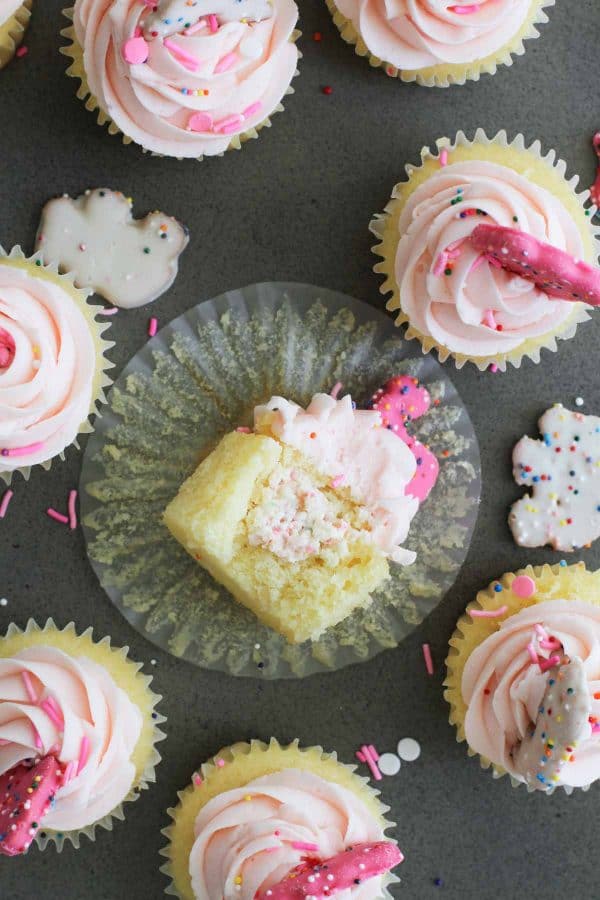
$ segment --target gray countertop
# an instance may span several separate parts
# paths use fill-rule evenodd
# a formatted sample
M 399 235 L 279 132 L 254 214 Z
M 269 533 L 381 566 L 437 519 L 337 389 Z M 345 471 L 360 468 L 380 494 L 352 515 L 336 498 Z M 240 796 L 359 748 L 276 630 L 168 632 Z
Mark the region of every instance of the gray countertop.
M 357 745 L 367 740 L 388 751 L 405 735 L 422 742 L 422 759 L 383 781 L 383 796 L 398 824 L 397 835 L 406 856 L 398 898 L 494 898 L 597 899 L 597 788 L 573 797 L 529 795 L 489 776 L 455 741 L 441 687 L 446 646 L 458 615 L 480 586 L 528 562 L 558 561 L 558 555 L 546 550 L 527 552 L 514 546 L 506 524 L 507 507 L 520 493 L 511 480 L 510 451 L 523 432 L 534 435 L 537 416 L 553 402 L 585 398 L 584 412 L 598 412 L 599 368 L 592 364 L 600 322 L 597 317 L 540 363 L 497 376 L 447 367 L 469 410 L 480 440 L 483 470 L 482 508 L 467 562 L 443 604 L 399 648 L 345 671 L 298 681 L 262 684 L 196 669 L 167 655 L 137 635 L 107 600 L 87 561 L 82 534 L 56 526 L 42 512 L 77 484 L 82 456 L 73 449 L 48 473 L 37 469 L 27 485 L 18 478 L 9 516 L 0 524 L 0 593 L 9 603 L 0 609 L 0 627 L 53 615 L 61 624 L 72 620 L 131 646 L 132 657 L 146 661 L 169 719 L 157 784 L 128 809 L 126 822 L 58 858 L 52 849 L 13 860 L 0 859 L 0 895 L 7 900 L 160 898 L 166 881 L 158 871 L 164 812 L 199 763 L 227 743 L 254 736 L 323 745 L 350 762 Z M 322 1 L 302 0 L 301 76 L 272 128 L 239 152 L 201 163 L 151 158 L 100 129 L 75 96 L 75 82 L 64 76 L 65 59 L 59 55 L 60 0 L 37 1 L 26 42 L 30 53 L 0 73 L 0 242 L 31 249 L 41 206 L 52 195 L 108 185 L 134 197 L 137 214 L 159 207 L 189 225 L 192 238 L 175 285 L 152 308 L 162 323 L 226 289 L 264 280 L 303 281 L 335 288 L 381 307 L 367 227 L 371 214 L 382 209 L 406 162 L 418 161 L 420 147 L 459 129 L 518 132 L 556 149 L 587 187 L 595 170 L 589 137 L 599 127 L 597 82 L 598 0 L 559 0 L 539 40 L 529 43 L 526 55 L 492 77 L 451 90 L 429 90 L 399 83 L 372 69 L 341 41 Z M 119 314 L 112 357 L 118 372 L 146 339 L 148 308 Z M 433 679 L 424 674 L 421 642 L 430 641 L 437 666 Z M 581 555 L 591 568 L 599 564 L 600 543 Z M 320 44 L 310 38 L 316 29 L 323 33 Z

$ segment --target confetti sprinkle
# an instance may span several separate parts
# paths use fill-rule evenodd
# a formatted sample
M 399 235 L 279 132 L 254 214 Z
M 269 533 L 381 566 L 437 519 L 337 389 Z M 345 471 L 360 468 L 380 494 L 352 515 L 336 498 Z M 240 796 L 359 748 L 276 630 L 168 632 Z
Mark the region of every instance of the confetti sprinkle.
M 511 586 L 512 593 L 521 598 L 529 598 L 536 592 L 536 583 L 530 576 L 518 576 L 513 579 Z
M 378 761 L 378 766 L 381 773 L 386 776 L 395 776 L 400 772 L 401 766 L 401 760 L 394 753 L 383 753 Z
M 414 738 L 404 738 L 399 741 L 397 748 L 397 752 L 400 759 L 406 762 L 414 762 L 420 757 L 421 751 L 421 746 Z

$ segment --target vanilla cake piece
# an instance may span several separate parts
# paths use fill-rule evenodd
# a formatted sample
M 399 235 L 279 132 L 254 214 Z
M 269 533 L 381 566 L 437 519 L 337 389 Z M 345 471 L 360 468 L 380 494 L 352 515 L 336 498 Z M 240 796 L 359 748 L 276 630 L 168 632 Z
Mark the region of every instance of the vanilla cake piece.
M 294 643 L 317 639 L 325 630 L 371 602 L 371 594 L 389 576 L 389 559 L 404 564 L 412 562 L 415 555 L 401 548 L 419 501 L 403 491 L 415 473 L 416 461 L 404 443 L 381 425 L 379 412 L 354 410 L 349 396 L 338 401 L 327 395 L 317 395 L 306 410 L 277 396 L 255 411 L 255 433 L 230 432 L 182 486 L 165 511 L 165 523 L 185 549 L 259 619 Z

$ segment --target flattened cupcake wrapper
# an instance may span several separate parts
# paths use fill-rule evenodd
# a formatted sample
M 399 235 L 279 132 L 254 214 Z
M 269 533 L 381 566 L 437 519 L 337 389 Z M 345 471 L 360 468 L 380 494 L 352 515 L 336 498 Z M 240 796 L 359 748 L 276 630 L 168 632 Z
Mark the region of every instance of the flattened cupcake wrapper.
M 6 66 L 12 59 L 17 49 L 22 42 L 31 16 L 32 0 L 23 0 L 22 4 L 6 22 L 0 24 L 0 70 Z
M 138 799 L 141 791 L 149 788 L 156 780 L 155 769 L 162 758 L 155 745 L 167 737 L 159 726 L 167 721 L 166 717 L 154 710 L 163 697 L 155 693 L 149 688 L 153 678 L 140 672 L 143 665 L 128 658 L 128 647 L 116 648 L 111 646 L 111 639 L 107 636 L 97 642 L 93 642 L 93 628 L 89 627 L 79 635 L 72 621 L 61 630 L 50 617 L 42 628 L 33 619 L 29 619 L 24 630 L 11 622 L 5 635 L 0 638 L 0 658 L 36 644 L 52 643 L 52 636 L 59 635 L 73 644 L 82 643 L 81 655 L 85 655 L 86 645 L 94 647 L 94 656 L 113 676 L 121 688 L 127 692 L 127 685 L 120 683 L 110 668 L 111 658 L 121 666 L 126 665 L 131 682 L 141 688 L 146 696 L 146 709 L 141 709 L 144 719 L 143 729 L 139 741 L 147 741 L 151 748 L 148 758 L 140 762 L 136 784 L 125 798 L 107 815 L 84 828 L 61 832 L 40 828 L 34 840 L 40 851 L 52 844 L 60 854 L 67 843 L 78 849 L 83 836 L 95 842 L 97 829 L 112 831 L 114 820 L 124 821 L 125 817 L 124 804 Z M 12 641 L 16 645 L 7 653 L 3 652 L 3 641 Z
M 351 20 L 345 17 L 338 9 L 334 0 L 325 0 L 335 23 L 344 41 L 354 46 L 356 54 L 362 57 L 368 57 L 370 66 L 383 68 L 388 76 L 398 78 L 407 83 L 415 82 L 424 87 L 448 87 L 452 85 L 462 85 L 469 81 L 478 81 L 482 74 L 494 75 L 500 65 L 513 66 L 513 56 L 521 56 L 526 52 L 525 41 L 538 38 L 540 34 L 536 26 L 546 24 L 549 20 L 543 8 L 554 6 L 557 0 L 532 0 L 528 17 L 517 34 L 506 44 L 495 52 L 481 59 L 462 64 L 440 64 L 416 70 L 399 69 L 392 64 L 372 54 Z
M 543 154 L 539 139 L 528 145 L 520 132 L 513 140 L 509 140 L 506 131 L 502 129 L 490 140 L 483 129 L 477 129 L 472 141 L 460 130 L 453 141 L 446 137 L 436 140 L 435 149 L 426 146 L 421 149 L 421 165 L 405 164 L 406 180 L 395 185 L 391 198 L 383 213 L 374 215 L 369 227 L 379 242 L 371 249 L 384 261 L 375 264 L 374 271 L 386 278 L 379 291 L 384 295 L 391 294 L 385 308 L 396 313 L 396 325 L 408 325 L 404 335 L 405 340 L 419 340 L 424 354 L 435 351 L 442 363 L 452 358 L 458 370 L 470 361 L 482 372 L 494 363 L 503 373 L 509 364 L 518 369 L 526 357 L 539 364 L 542 349 L 556 352 L 558 339 L 566 340 L 574 336 L 579 324 L 589 320 L 588 306 L 581 303 L 572 303 L 573 311 L 567 320 L 554 330 L 536 338 L 528 338 L 510 352 L 493 356 L 475 357 L 452 351 L 416 329 L 402 309 L 399 289 L 395 274 L 395 258 L 399 240 L 398 221 L 409 195 L 412 182 L 426 180 L 424 169 L 433 160 L 437 163 L 442 150 L 458 154 L 458 162 L 470 159 L 489 160 L 492 154 L 496 163 L 503 164 L 498 149 L 522 156 L 528 179 L 548 190 L 561 200 L 577 223 L 586 248 L 586 261 L 597 264 L 600 226 L 592 224 L 595 208 L 589 205 L 590 193 L 588 189 L 578 192 L 579 176 L 566 177 L 566 163 L 551 150 Z
M 91 93 L 86 74 L 83 61 L 83 51 L 76 38 L 74 27 L 71 25 L 61 31 L 61 35 L 71 42 L 66 46 L 60 48 L 60 52 L 72 60 L 66 72 L 68 76 L 78 79 L 80 83 L 76 95 L 84 104 L 87 110 L 93 113 L 97 111 L 97 123 L 102 127 L 107 125 L 110 135 L 121 135 L 123 144 L 128 145 L 135 142 L 131 137 L 121 131 L 109 115 L 103 110 L 95 96 Z M 258 138 L 260 131 L 264 128 L 270 128 L 272 124 L 271 119 L 273 115 L 284 111 L 284 103 L 279 103 L 272 113 L 261 122 L 245 131 L 231 136 L 231 140 L 225 152 L 232 150 L 240 150 L 247 141 Z M 73 21 L 74 7 L 63 9 L 63 14 L 69 21 Z M 302 33 L 298 30 L 294 30 L 289 41 L 297 42 Z M 163 155 L 147 149 L 140 144 L 143 152 L 158 157 Z M 285 97 L 295 93 L 294 89 L 290 84 L 285 92 Z M 202 154 L 195 159 L 200 162 L 205 158 Z M 294 78 L 300 74 L 299 69 L 295 69 Z M 224 156 L 220 152 L 214 156 Z M 302 58 L 300 51 L 298 59 Z M 180 160 L 185 157 L 175 157 Z
M 446 661 L 447 673 L 444 683 L 444 696 L 450 707 L 449 722 L 457 730 L 456 739 L 458 743 L 466 742 L 464 724 L 467 708 L 462 696 L 462 676 L 464 667 L 469 656 L 486 638 L 497 631 L 499 619 L 473 618 L 468 614 L 471 609 L 496 610 L 500 604 L 510 607 L 501 621 L 525 608 L 553 599 L 582 600 L 594 605 L 600 605 L 600 573 L 587 570 L 584 561 L 568 566 L 562 564 L 531 566 L 505 574 L 478 593 L 475 601 L 471 602 L 457 623 L 456 629 L 450 641 L 450 650 Z M 513 788 L 525 787 L 529 793 L 540 793 L 534 787 L 515 778 L 502 767 L 476 752 L 467 744 L 468 756 L 479 756 L 481 769 L 490 769 L 495 780 L 508 775 Z M 535 581 L 536 587 L 535 593 L 529 599 L 513 594 L 511 584 L 517 576 L 527 576 Z M 579 788 L 567 785 L 558 785 L 559 789 L 570 795 L 577 790 L 587 791 L 592 785 L 588 784 Z M 502 592 L 498 593 L 493 589 L 496 584 L 502 585 Z M 552 794 L 557 788 L 552 786 L 545 793 Z
M 388 316 L 344 295 L 309 285 L 266 283 L 231 292 L 197 306 L 168 325 L 130 361 L 109 395 L 109 404 L 87 446 L 82 470 L 80 500 L 89 558 L 108 596 L 136 629 L 162 648 L 199 666 L 257 678 L 300 677 L 362 661 L 400 642 L 443 599 L 465 559 L 478 510 L 480 467 L 477 440 L 467 413 L 450 380 L 432 357 L 415 357 L 401 340 Z M 292 646 L 236 601 L 177 543 L 161 520 L 163 511 L 181 485 L 223 435 L 241 425 L 251 425 L 253 407 L 279 394 L 306 405 L 315 392 L 329 392 L 338 380 L 360 405 L 392 376 L 403 373 L 418 377 L 433 396 L 431 410 L 414 424 L 413 434 L 438 455 L 441 472 L 436 486 L 413 520 L 406 546 L 418 553 L 413 566 L 392 566 L 391 579 L 376 592 L 371 607 L 356 612 L 316 641 Z
M 38 467 L 49 470 L 54 460 L 59 458 L 64 462 L 66 449 L 72 445 L 79 449 L 78 435 L 88 434 L 94 431 L 94 425 L 90 422 L 89 417 L 99 413 L 99 409 L 106 401 L 106 391 L 113 382 L 107 373 L 115 365 L 105 356 L 115 343 L 107 340 L 102 336 L 110 327 L 110 321 L 100 322 L 96 320 L 96 315 L 105 308 L 101 305 L 96 305 L 87 301 L 92 291 L 77 288 L 74 283 L 74 275 L 70 273 L 63 274 L 59 272 L 57 265 L 53 263 L 45 265 L 39 251 L 27 258 L 18 244 L 7 254 L 0 245 L 0 260 L 9 261 L 11 265 L 24 269 L 31 267 L 32 274 L 39 278 L 50 280 L 69 292 L 74 299 L 79 300 L 80 311 L 84 314 L 95 343 L 96 353 L 96 367 L 92 390 L 92 399 L 88 417 L 81 423 L 76 438 L 59 453 L 50 459 L 32 466 L 19 466 L 9 471 L 0 471 L 0 481 L 10 484 L 13 476 L 18 472 L 25 480 L 29 479 L 32 469 Z
M 190 834 L 189 847 L 182 847 L 177 834 L 177 815 L 184 804 L 192 803 L 195 796 L 200 800 L 194 811 L 194 818 L 207 801 L 202 801 L 202 792 L 209 793 L 209 800 L 223 792 L 217 788 L 220 774 L 228 775 L 232 764 L 243 772 L 246 761 L 251 758 L 254 764 L 251 777 L 242 777 L 236 781 L 235 787 L 241 787 L 255 778 L 286 768 L 304 769 L 351 790 L 363 801 L 373 815 L 381 819 L 383 831 L 396 827 L 396 823 L 385 818 L 390 808 L 380 800 L 380 792 L 371 785 L 368 779 L 356 774 L 357 767 L 339 761 L 336 752 L 325 752 L 321 746 L 300 748 L 298 738 L 288 745 L 281 745 L 275 738 L 271 738 L 268 744 L 259 740 L 238 743 L 224 749 L 202 765 L 194 777 L 200 779 L 198 784 L 192 783 L 178 793 L 179 806 L 166 810 L 173 823 L 160 832 L 167 838 L 168 844 L 158 852 L 168 861 L 159 868 L 170 880 L 165 893 L 183 900 L 194 900 L 190 878 L 187 885 L 176 885 L 173 858 L 173 847 L 188 856 L 193 843 L 193 834 Z M 391 900 L 389 887 L 401 880 L 392 873 L 388 873 L 380 900 Z M 217 766 L 217 760 L 223 760 L 225 765 Z M 287 754 L 290 758 L 289 764 L 284 763 Z M 230 790 L 234 786 L 228 785 L 224 790 Z

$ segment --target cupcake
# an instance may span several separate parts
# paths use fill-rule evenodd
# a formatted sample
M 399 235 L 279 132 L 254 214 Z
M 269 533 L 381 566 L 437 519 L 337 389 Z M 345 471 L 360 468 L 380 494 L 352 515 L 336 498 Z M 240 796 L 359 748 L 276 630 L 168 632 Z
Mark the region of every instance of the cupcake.
M 165 737 L 156 726 L 165 719 L 154 710 L 160 698 L 150 690 L 151 679 L 140 673 L 141 665 L 128 660 L 127 649 L 113 649 L 108 638 L 94 644 L 91 628 L 78 636 L 72 623 L 61 632 L 50 619 L 41 630 L 32 619 L 23 632 L 12 624 L 6 636 L 0 639 L 0 797 L 0 853 L 11 856 L 25 852 L 34 839 L 42 850 L 51 841 L 61 850 L 66 840 L 78 848 L 82 833 L 94 840 L 96 826 L 111 830 L 113 818 L 123 819 L 123 802 L 137 799 L 138 792 L 155 780 L 154 769 L 160 758 L 153 744 Z
M 32 465 L 41 464 L 48 469 L 53 458 L 63 454 L 79 433 L 92 431 L 88 418 L 104 398 L 104 389 L 110 382 L 105 370 L 110 366 L 103 354 L 113 345 L 100 337 L 109 324 L 100 325 L 95 319 L 97 309 L 86 304 L 87 291 L 76 289 L 70 276 L 58 275 L 55 267 L 44 267 L 38 253 L 28 260 L 16 246 L 7 257 L 0 251 L 0 420 L 0 477 L 9 482 L 14 471 L 19 469 L 26 478 Z
M 509 143 L 504 131 L 491 140 L 479 129 L 471 142 L 460 131 L 454 141 L 437 140 L 437 154 L 424 147 L 420 167 L 406 166 L 407 179 L 396 186 L 384 214 L 376 216 L 369 226 L 380 242 L 373 250 L 384 259 L 374 269 L 385 276 L 382 293 L 392 293 L 386 307 L 397 312 L 397 324 L 408 323 L 406 337 L 419 340 L 425 353 L 435 348 L 442 362 L 452 356 L 460 369 L 468 360 L 481 369 L 505 370 L 508 362 L 518 367 L 526 356 L 539 363 L 541 348 L 556 350 L 556 339 L 573 337 L 577 324 L 589 318 L 584 304 L 551 298 L 536 285 L 503 269 L 498 261 L 478 252 L 469 239 L 480 222 L 518 229 L 581 260 L 596 262 L 595 237 L 600 230 L 591 225 L 590 211 L 583 206 L 588 193 L 576 194 L 577 177 L 565 180 L 565 165 L 552 151 L 542 157 L 539 141 L 527 148 L 521 134 Z
M 254 434 L 245 428 L 227 434 L 182 486 L 165 511 L 164 522 L 186 550 L 260 620 L 295 644 L 317 639 L 326 630 L 349 616 L 356 608 L 370 606 L 372 592 L 389 577 L 388 559 L 404 565 L 414 562 L 415 554 L 402 548 L 420 501 L 407 490 L 417 471 L 416 459 L 407 445 L 383 425 L 379 410 L 356 410 L 349 394 L 339 400 L 325 394 L 316 394 L 306 409 L 279 396 L 254 409 Z
M 390 896 L 386 886 L 397 880 L 390 871 L 404 859 L 396 844 L 385 837 L 385 830 L 392 825 L 384 818 L 387 810 L 366 780 L 355 775 L 354 768 L 338 762 L 335 754 L 325 754 L 321 748 L 300 749 L 297 741 L 284 748 L 273 738 L 268 745 L 258 741 L 237 744 L 221 752 L 193 777 L 193 783 L 180 794 L 178 806 L 167 811 L 174 822 L 163 832 L 170 843 L 161 853 L 168 860 L 161 870 L 172 880 L 167 892 L 184 900 L 282 900 L 302 897 L 320 899 L 336 892 L 349 900 L 376 900 Z
M 482 0 L 476 3 L 441 0 L 414 0 L 410 4 L 392 0 L 326 0 L 343 40 L 355 46 L 357 55 L 368 56 L 370 64 L 375 67 L 382 66 L 389 76 L 431 87 L 446 87 L 452 84 L 463 84 L 468 80 L 479 80 L 481 74 L 494 74 L 499 65 L 512 65 L 512 56 L 525 53 L 524 40 L 540 36 L 535 25 L 549 21 L 543 7 L 554 6 L 554 0 Z
M 529 791 L 538 790 L 549 793 L 562 786 L 569 794 L 576 788 L 586 789 L 600 777 L 600 678 L 600 572 L 588 572 L 582 562 L 569 567 L 564 563 L 508 573 L 480 593 L 460 620 L 450 642 L 445 695 L 451 707 L 450 722 L 457 727 L 458 741 L 467 740 L 469 755 L 479 755 L 482 767 L 491 767 L 495 778 L 509 773 L 513 785 L 525 784 Z
M 297 71 L 299 53 L 296 46 L 298 10 L 293 0 L 218 0 L 212 4 L 191 4 L 186 0 L 159 0 L 155 5 L 132 0 L 76 0 L 74 8 L 64 12 L 74 23 L 62 33 L 72 42 L 62 51 L 73 60 L 68 74 L 81 80 L 78 96 L 90 111 L 98 110 L 98 124 L 108 124 L 111 134 L 122 133 L 125 144 L 133 141 L 154 154 L 182 158 L 221 155 L 226 149 L 239 149 L 244 141 L 258 136 L 259 129 L 270 125 L 270 117 L 283 108 L 281 104 Z
M 12 59 L 17 49 L 22 42 L 31 14 L 32 0 L 0 0 L 0 69 L 6 66 Z

